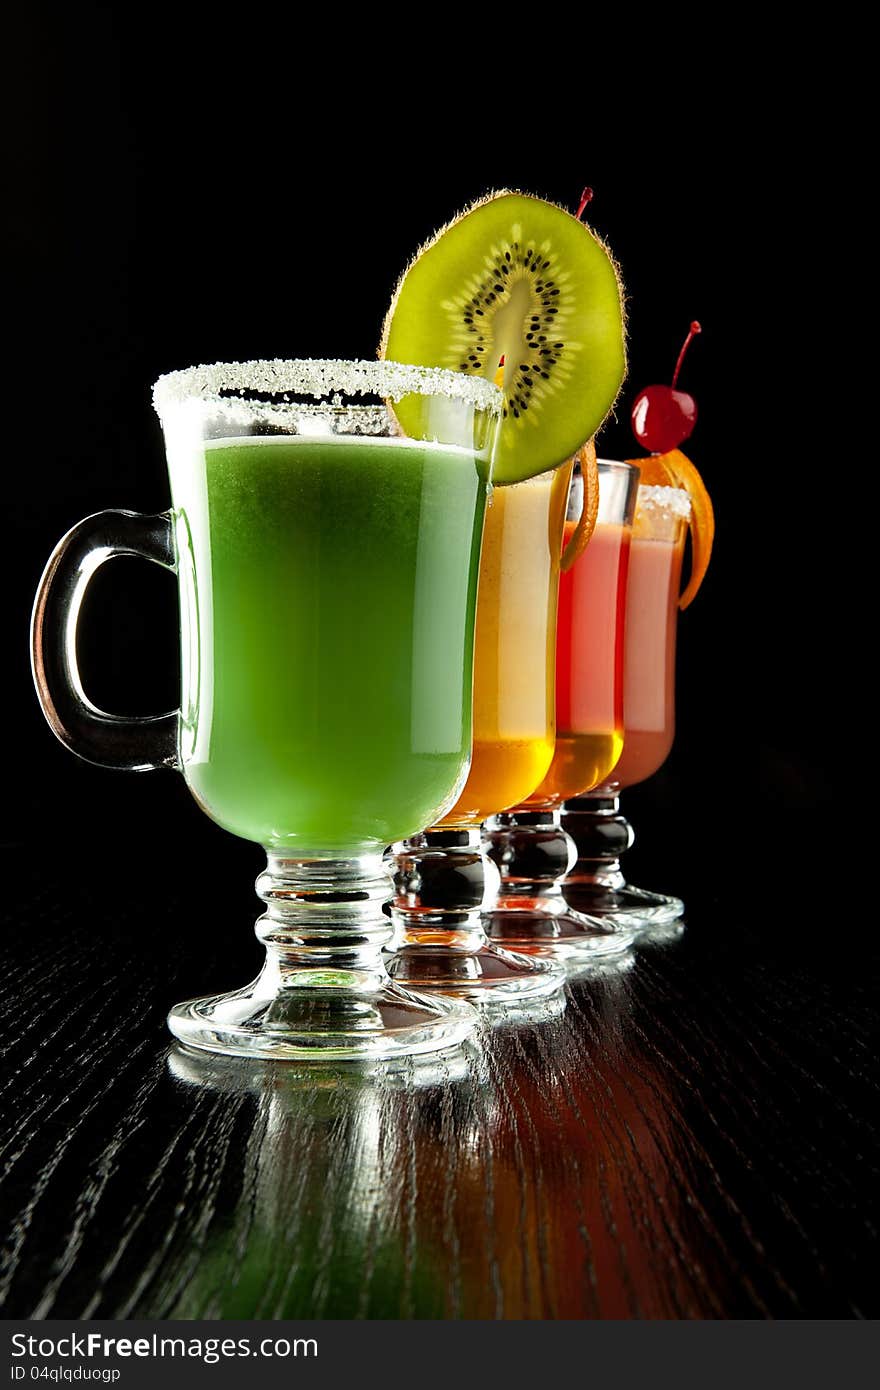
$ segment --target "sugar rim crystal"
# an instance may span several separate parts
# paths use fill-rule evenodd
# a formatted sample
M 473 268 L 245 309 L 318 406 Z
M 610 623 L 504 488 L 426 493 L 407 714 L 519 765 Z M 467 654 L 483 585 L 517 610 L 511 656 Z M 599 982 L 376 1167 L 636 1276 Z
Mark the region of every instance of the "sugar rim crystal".
M 233 403 L 245 408 L 249 403 L 246 393 L 255 392 L 283 397 L 285 393 L 338 399 L 363 395 L 375 395 L 394 401 L 410 394 L 440 395 L 472 404 L 477 409 L 499 416 L 503 399 L 501 388 L 485 378 L 435 367 L 408 365 L 385 361 L 314 359 L 274 359 L 201 365 L 161 375 L 154 384 L 152 398 L 155 410 L 163 421 L 175 409 L 195 399 Z
M 690 499 L 686 490 L 666 485 L 640 485 L 637 494 L 637 509 L 650 510 L 661 509 L 685 519 L 689 518 L 692 509 Z

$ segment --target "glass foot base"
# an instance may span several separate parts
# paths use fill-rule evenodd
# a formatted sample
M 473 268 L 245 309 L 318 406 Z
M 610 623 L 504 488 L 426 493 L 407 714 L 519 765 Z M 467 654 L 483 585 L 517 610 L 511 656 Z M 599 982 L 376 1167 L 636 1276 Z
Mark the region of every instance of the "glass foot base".
M 553 913 L 521 908 L 499 908 L 489 914 L 489 933 L 494 942 L 521 954 L 571 965 L 601 960 L 624 953 L 635 938 L 636 933 L 630 926 L 596 920 L 574 910 Z
M 580 981 L 605 982 L 609 988 L 635 967 L 635 953 L 632 948 L 621 953 L 584 962 L 573 962 L 569 967 L 567 972 L 569 984 L 575 984 Z
M 442 947 L 406 945 L 388 962 L 389 973 L 396 983 L 432 993 L 436 991 L 481 1005 L 521 1002 L 552 996 L 565 984 L 565 972 L 551 962 L 520 955 L 496 945 L 487 944 L 472 952 L 458 952 Z
M 390 981 L 370 993 L 356 994 L 324 984 L 313 989 L 302 983 L 268 996 L 257 989 L 259 980 L 244 989 L 227 994 L 187 1001 L 172 1008 L 167 1023 L 174 1036 L 188 1046 L 215 1053 L 250 1057 L 301 1060 L 344 1060 L 424 1054 L 457 1045 L 474 1030 L 478 1016 L 469 1004 L 458 999 L 424 998 Z
M 358 1059 L 357 1065 L 320 1056 L 301 1061 L 288 1058 L 280 1068 L 276 1061 L 207 1052 L 176 1043 L 169 1050 L 166 1066 L 168 1072 L 176 1081 L 193 1086 L 207 1086 L 219 1094 L 238 1096 L 245 1092 L 258 1096 L 270 1095 L 269 1110 L 308 1107 L 313 1112 L 326 1113 L 322 1098 L 330 1100 L 325 1117 L 339 1120 L 332 1098 L 342 1095 L 356 1102 L 366 1089 L 378 1084 L 382 1090 L 417 1090 L 477 1080 L 487 1082 L 483 1050 L 476 1044 L 467 1042 L 423 1055 Z
M 495 1033 L 509 1028 L 514 1029 L 542 1027 L 556 1021 L 562 1017 L 567 1006 L 567 999 L 564 989 L 560 988 L 551 995 L 542 998 L 524 999 L 508 996 L 492 1000 L 491 1005 L 480 1010 L 480 1020 L 487 1032 Z M 568 980 L 570 973 L 559 966 L 563 979 Z M 547 1040 L 552 1049 L 552 1040 Z
M 579 883 L 575 880 L 564 883 L 565 896 L 576 909 L 604 921 L 615 922 L 624 919 L 628 926 L 634 926 L 637 930 L 650 925 L 659 926 L 675 922 L 684 915 L 684 903 L 676 897 L 649 891 L 627 884 L 615 887 L 589 882 Z
M 685 933 L 685 923 L 681 918 L 671 921 L 646 923 L 639 933 L 637 940 L 640 948 L 665 945 L 678 941 Z

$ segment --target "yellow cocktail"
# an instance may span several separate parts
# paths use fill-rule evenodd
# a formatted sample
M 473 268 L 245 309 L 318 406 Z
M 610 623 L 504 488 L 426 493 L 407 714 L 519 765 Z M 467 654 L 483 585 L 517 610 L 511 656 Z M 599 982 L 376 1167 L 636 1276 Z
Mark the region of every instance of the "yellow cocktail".
M 473 718 L 473 751 L 470 772 L 460 798 L 441 823 L 445 826 L 476 826 L 489 816 L 522 802 L 541 782 L 553 761 L 555 738 L 554 661 L 560 554 L 571 468 L 571 464 L 515 485 L 495 489 L 487 511 L 479 573 L 474 669 Z
M 470 772 L 457 803 L 436 827 L 395 847 L 395 897 L 392 914 L 399 933 L 389 973 L 400 983 L 453 991 L 476 1001 L 522 999 L 551 994 L 563 983 L 559 969 L 488 944 L 482 922 L 483 911 L 494 906 L 500 881 L 496 867 L 482 849 L 479 825 L 488 817 L 523 801 L 541 783 L 553 761 L 555 742 L 555 641 L 561 552 L 572 464 L 515 484 L 495 488 L 486 515 L 479 573 L 474 663 L 473 750 Z

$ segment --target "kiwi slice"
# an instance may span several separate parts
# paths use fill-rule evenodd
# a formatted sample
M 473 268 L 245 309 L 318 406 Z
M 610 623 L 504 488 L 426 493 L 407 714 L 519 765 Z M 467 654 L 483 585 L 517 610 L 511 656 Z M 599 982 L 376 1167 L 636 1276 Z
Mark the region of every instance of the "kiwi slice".
M 404 363 L 449 368 L 502 382 L 505 398 L 493 474 L 495 483 L 514 483 L 561 464 L 595 434 L 613 405 L 625 373 L 622 289 L 617 269 L 605 246 L 588 227 L 561 207 L 524 193 L 501 191 L 490 195 L 460 214 L 424 246 L 400 279 L 384 324 L 379 356 Z M 412 398 L 395 407 L 405 430 L 418 429 L 419 402 Z

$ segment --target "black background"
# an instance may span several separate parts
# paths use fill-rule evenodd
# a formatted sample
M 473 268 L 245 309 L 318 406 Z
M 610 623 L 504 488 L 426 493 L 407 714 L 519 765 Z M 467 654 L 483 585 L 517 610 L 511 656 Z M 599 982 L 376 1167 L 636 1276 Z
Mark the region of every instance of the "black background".
M 260 855 L 209 823 L 173 774 L 129 776 L 89 767 L 61 750 L 41 718 L 30 680 L 26 639 L 32 595 L 52 545 L 81 515 L 110 506 L 159 511 L 169 503 L 160 435 L 148 391 L 158 373 L 198 362 L 264 356 L 372 356 L 392 284 L 419 243 L 472 198 L 493 187 L 515 186 L 575 206 L 584 183 L 596 189 L 589 218 L 619 258 L 629 297 L 630 375 L 599 452 L 632 457 L 628 407 L 641 385 L 668 379 L 689 320 L 703 321 L 680 384 L 698 399 L 701 417 L 687 449 L 710 486 L 718 518 L 716 557 L 698 601 L 681 617 L 677 744 L 665 770 L 627 799 L 653 873 L 653 885 L 684 894 L 697 877 L 704 892 L 772 903 L 782 927 L 812 930 L 803 855 L 830 794 L 841 745 L 828 711 L 838 710 L 844 639 L 827 620 L 829 571 L 815 556 L 830 505 L 821 499 L 825 465 L 810 402 L 835 369 L 805 330 L 803 285 L 812 252 L 797 230 L 797 211 L 811 200 L 813 97 L 781 94 L 770 56 L 729 57 L 726 77 L 671 50 L 643 74 L 629 64 L 626 46 L 589 54 L 573 42 L 560 79 L 558 15 L 551 44 L 536 31 L 515 58 L 505 46 L 503 16 L 423 15 L 402 52 L 385 45 L 389 16 L 357 35 L 344 15 L 268 17 L 257 11 L 185 30 L 180 11 L 154 9 L 135 15 L 88 6 L 34 20 L 17 33 L 10 54 L 13 195 L 9 203 L 12 372 L 6 404 L 2 640 L 6 692 L 3 839 L 13 873 L 16 848 L 46 850 L 90 877 L 130 888 L 142 874 L 187 875 L 196 861 L 231 884 L 251 875 Z M 83 672 L 92 699 L 119 712 L 146 712 L 177 703 L 174 581 L 152 567 L 112 564 L 98 577 L 84 611 Z

